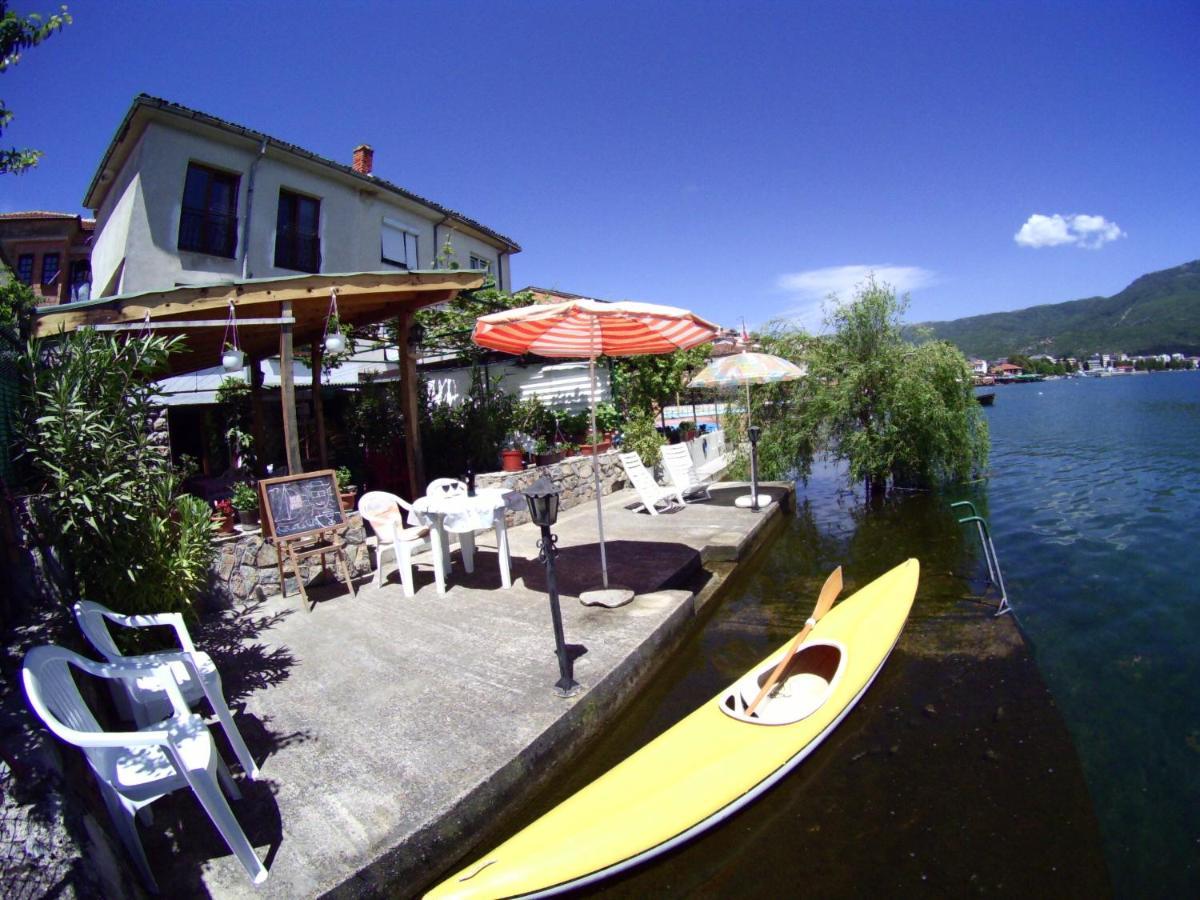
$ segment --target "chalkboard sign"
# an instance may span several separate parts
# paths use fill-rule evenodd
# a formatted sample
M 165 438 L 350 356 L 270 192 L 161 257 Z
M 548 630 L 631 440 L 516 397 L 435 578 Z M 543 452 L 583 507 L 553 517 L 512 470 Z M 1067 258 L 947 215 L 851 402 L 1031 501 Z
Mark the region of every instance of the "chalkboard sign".
M 340 503 L 334 470 L 322 470 L 314 472 L 259 480 L 260 500 L 266 534 L 278 538 L 293 538 L 347 525 Z

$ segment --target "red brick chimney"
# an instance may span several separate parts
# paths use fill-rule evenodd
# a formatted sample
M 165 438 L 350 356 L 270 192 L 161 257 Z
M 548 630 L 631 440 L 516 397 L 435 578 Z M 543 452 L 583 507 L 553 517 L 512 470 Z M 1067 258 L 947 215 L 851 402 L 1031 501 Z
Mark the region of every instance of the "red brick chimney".
M 352 167 L 354 171 L 360 174 L 367 175 L 372 174 L 373 164 L 373 150 L 369 145 L 361 144 L 354 148 Z

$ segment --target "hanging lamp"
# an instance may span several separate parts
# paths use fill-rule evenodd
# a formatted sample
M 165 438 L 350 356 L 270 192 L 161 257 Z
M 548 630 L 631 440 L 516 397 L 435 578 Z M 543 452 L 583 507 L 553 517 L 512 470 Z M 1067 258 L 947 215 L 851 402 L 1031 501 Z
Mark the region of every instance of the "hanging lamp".
M 347 343 L 345 336 L 341 333 L 337 302 L 337 288 L 331 288 L 330 303 L 325 327 L 324 344 L 326 352 L 333 354 L 346 351 Z
M 234 301 L 229 300 L 229 311 L 223 343 L 223 350 L 221 360 L 223 368 L 228 372 L 236 372 L 244 368 L 245 355 L 241 348 L 238 336 L 235 307 Z

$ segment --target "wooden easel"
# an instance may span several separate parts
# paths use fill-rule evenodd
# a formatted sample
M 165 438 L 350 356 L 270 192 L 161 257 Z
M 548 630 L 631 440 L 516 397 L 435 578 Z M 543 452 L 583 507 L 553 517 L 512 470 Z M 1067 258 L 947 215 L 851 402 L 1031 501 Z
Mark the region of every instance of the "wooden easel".
M 344 535 L 349 526 L 341 507 L 333 469 L 260 480 L 259 488 L 264 536 L 276 549 L 281 595 L 287 597 L 284 564 L 285 556 L 296 578 L 305 611 L 313 609 L 300 570 L 300 562 L 320 555 L 323 572 L 328 570 L 326 556 L 331 553 L 352 597 L 357 595 L 351 577 Z

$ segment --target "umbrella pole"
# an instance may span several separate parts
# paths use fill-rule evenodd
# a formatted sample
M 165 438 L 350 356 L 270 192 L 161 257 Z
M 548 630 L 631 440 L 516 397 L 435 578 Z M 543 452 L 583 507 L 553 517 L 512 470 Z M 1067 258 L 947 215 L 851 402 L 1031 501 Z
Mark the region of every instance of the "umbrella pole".
M 592 460 L 594 479 L 594 487 L 598 526 L 602 572 L 602 581 L 604 590 L 609 587 L 603 522 L 601 488 L 599 474 L 599 464 L 596 437 L 596 393 L 595 356 L 591 355 L 589 359 L 590 403 L 590 424 L 592 443 Z
M 751 509 L 757 511 L 759 507 L 758 501 L 756 443 L 752 441 L 750 458 L 751 492 Z M 751 405 L 750 382 L 746 381 L 747 439 L 752 425 L 751 414 Z

